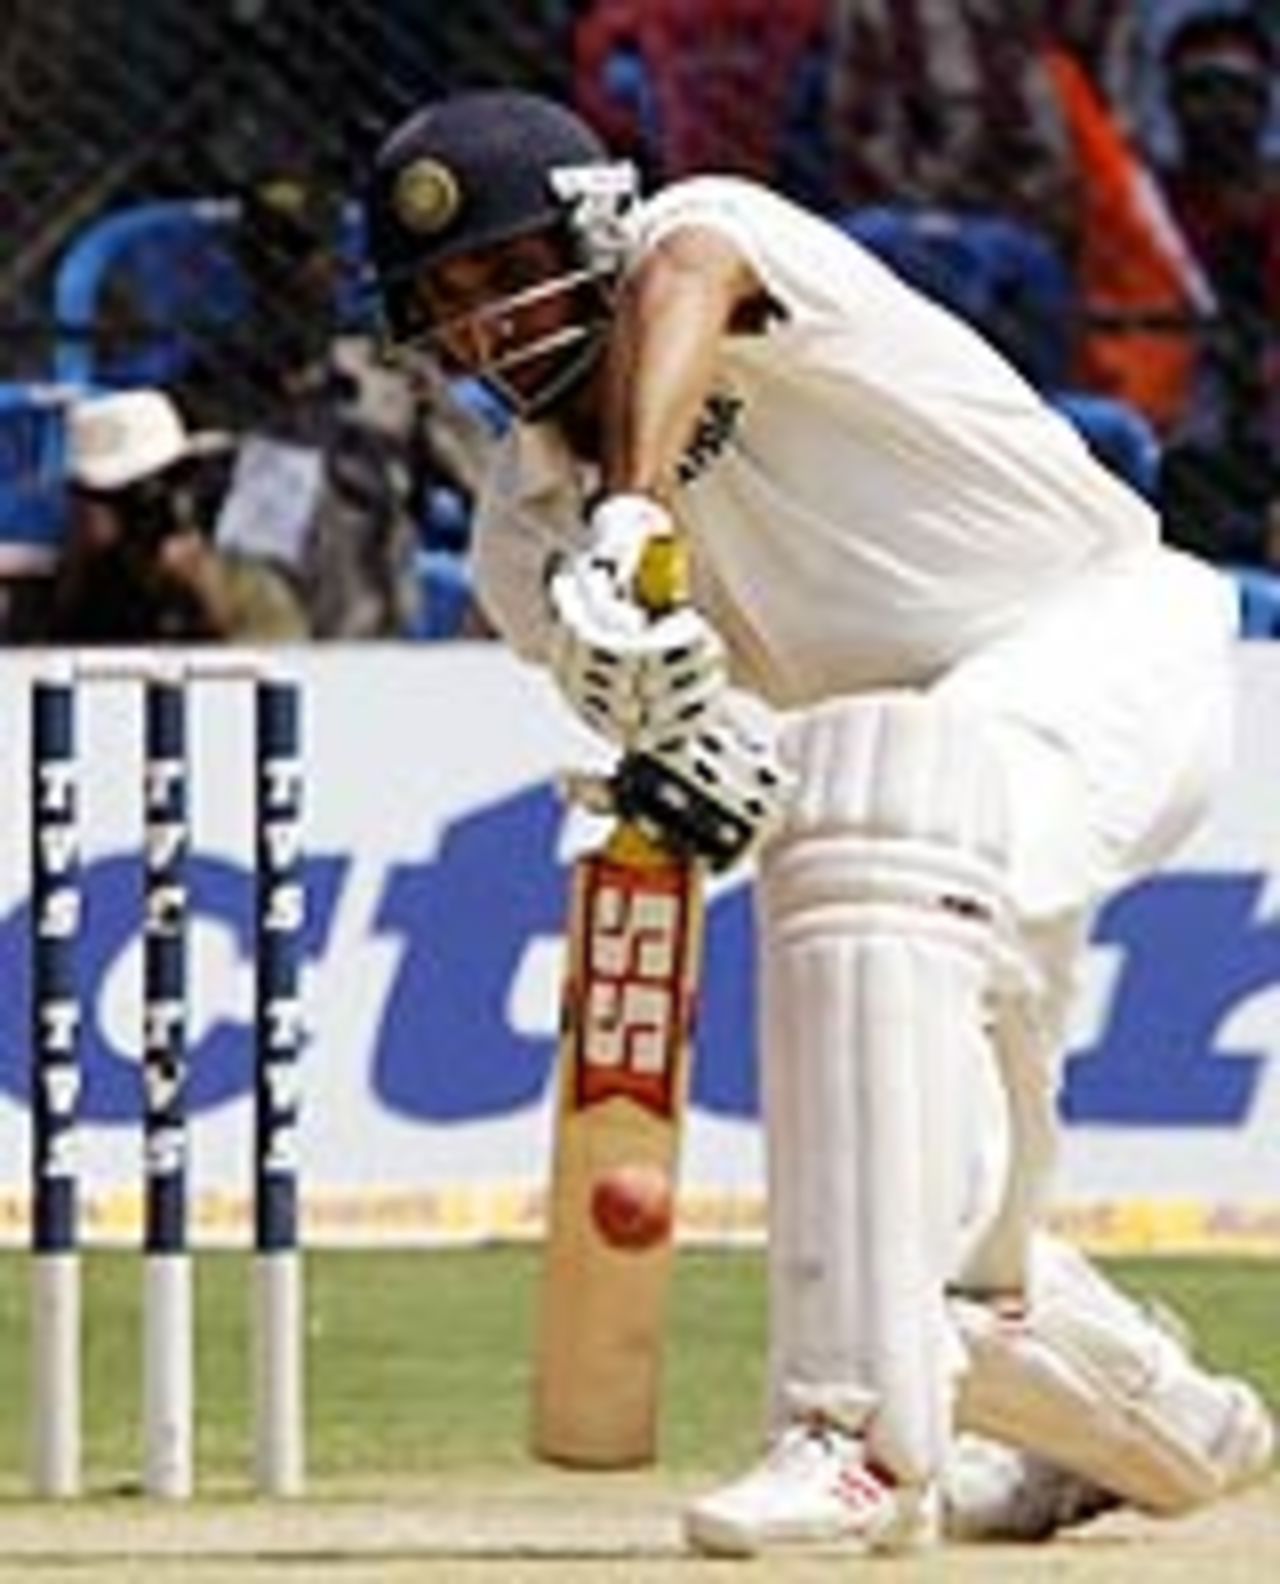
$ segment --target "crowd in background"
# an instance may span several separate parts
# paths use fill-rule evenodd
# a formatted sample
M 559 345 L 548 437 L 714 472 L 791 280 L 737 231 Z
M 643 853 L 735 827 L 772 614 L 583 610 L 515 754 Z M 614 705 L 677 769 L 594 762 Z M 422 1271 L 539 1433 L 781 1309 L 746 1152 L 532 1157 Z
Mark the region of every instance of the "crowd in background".
M 517 8 L 520 35 L 545 37 L 549 48 L 466 57 L 436 88 L 502 79 L 559 91 L 655 184 L 706 168 L 760 177 L 833 217 L 979 323 L 1082 428 L 1096 450 L 1160 505 L 1169 537 L 1233 567 L 1280 569 L 1280 189 L 1277 185 L 1276 41 L 1263 0 L 1060 0 L 585 0 Z M 97 368 L 65 412 L 66 515 L 57 558 L 36 599 L 7 603 L 9 637 L 79 642 L 421 638 L 483 631 L 466 593 L 467 507 L 502 417 L 478 392 L 384 364 L 361 304 L 349 225 L 356 189 L 352 170 L 264 157 L 237 187 L 225 244 L 237 281 L 234 311 L 155 370 L 140 353 L 146 315 L 127 285 L 107 283 L 93 330 Z

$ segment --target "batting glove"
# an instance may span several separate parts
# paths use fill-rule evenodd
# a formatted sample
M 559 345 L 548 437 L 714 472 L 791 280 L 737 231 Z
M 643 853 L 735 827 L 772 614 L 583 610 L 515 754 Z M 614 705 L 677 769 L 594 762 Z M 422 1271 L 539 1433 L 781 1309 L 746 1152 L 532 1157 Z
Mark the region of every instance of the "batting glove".
M 622 812 L 650 826 L 670 845 L 705 859 L 713 869 L 722 870 L 750 856 L 781 824 L 794 789 L 794 776 L 777 757 L 773 743 L 737 718 L 727 697 L 696 730 L 663 739 L 641 737 L 614 774 L 615 798 Z
M 604 501 L 592 516 L 593 540 L 585 550 L 555 564 L 547 585 L 554 620 L 549 655 L 551 673 L 573 709 L 600 734 L 624 748 L 643 736 L 664 738 L 695 729 L 727 687 L 724 644 L 705 618 L 687 605 L 655 616 L 638 600 L 633 590 L 645 545 L 655 535 L 672 533 L 671 519 L 660 505 L 642 496 L 614 496 Z

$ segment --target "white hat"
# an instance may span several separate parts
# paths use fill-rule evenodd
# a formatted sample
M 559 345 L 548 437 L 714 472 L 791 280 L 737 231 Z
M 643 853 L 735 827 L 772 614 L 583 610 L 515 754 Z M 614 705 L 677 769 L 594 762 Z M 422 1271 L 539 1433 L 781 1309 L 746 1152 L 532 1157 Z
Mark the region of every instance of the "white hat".
M 176 405 L 164 392 L 153 389 L 135 389 L 79 399 L 70 408 L 67 432 L 67 471 L 73 483 L 97 491 L 118 491 L 188 458 L 226 449 L 230 438 L 218 433 L 188 433 Z

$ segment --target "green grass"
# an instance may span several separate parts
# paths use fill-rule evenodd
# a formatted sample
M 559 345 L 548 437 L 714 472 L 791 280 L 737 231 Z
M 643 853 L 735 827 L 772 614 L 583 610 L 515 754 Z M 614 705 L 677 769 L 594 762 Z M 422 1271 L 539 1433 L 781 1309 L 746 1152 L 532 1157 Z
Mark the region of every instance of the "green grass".
M 320 1485 L 387 1476 L 432 1477 L 529 1469 L 525 1444 L 530 1336 L 537 1274 L 537 1251 L 527 1247 L 444 1252 L 314 1253 L 307 1263 L 309 1464 Z M 662 1462 L 677 1475 L 733 1469 L 749 1457 L 756 1446 L 762 1390 L 764 1281 L 759 1254 L 687 1253 L 678 1264 L 666 1382 Z M 100 1490 L 133 1488 L 138 1470 L 139 1261 L 127 1253 L 97 1253 L 86 1259 L 86 1459 L 90 1484 Z M 1193 1325 L 1208 1360 L 1249 1374 L 1274 1403 L 1280 1403 L 1280 1356 L 1273 1345 L 1280 1308 L 1280 1270 L 1268 1263 L 1161 1259 L 1115 1267 L 1126 1286 L 1169 1302 Z M 242 1256 L 221 1253 L 197 1262 L 199 1458 L 202 1483 L 243 1488 L 248 1458 L 249 1267 Z M 0 1489 L 21 1490 L 25 1463 L 28 1337 L 26 1255 L 0 1254 L 0 1403 Z

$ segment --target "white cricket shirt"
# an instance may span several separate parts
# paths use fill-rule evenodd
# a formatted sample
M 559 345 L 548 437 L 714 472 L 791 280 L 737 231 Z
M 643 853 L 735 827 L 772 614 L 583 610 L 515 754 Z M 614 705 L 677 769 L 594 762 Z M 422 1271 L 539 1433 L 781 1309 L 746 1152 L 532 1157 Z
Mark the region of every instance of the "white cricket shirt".
M 731 646 L 737 680 L 783 708 L 869 687 L 926 684 L 1066 591 L 1080 578 L 1159 542 L 1156 516 L 1144 501 L 1094 459 L 1079 436 L 978 333 L 901 283 L 889 269 L 832 225 L 751 182 L 701 176 L 672 185 L 640 208 L 635 227 L 635 258 L 676 227 L 711 227 L 735 240 L 779 309 L 763 333 L 728 337 L 706 416 L 690 448 L 676 512 L 693 546 L 697 600 Z M 553 430 L 529 425 L 508 435 L 476 517 L 475 564 L 481 597 L 507 639 L 529 658 L 540 658 L 547 630 L 541 575 L 548 552 L 582 543 L 582 500 L 593 481 L 578 472 Z

